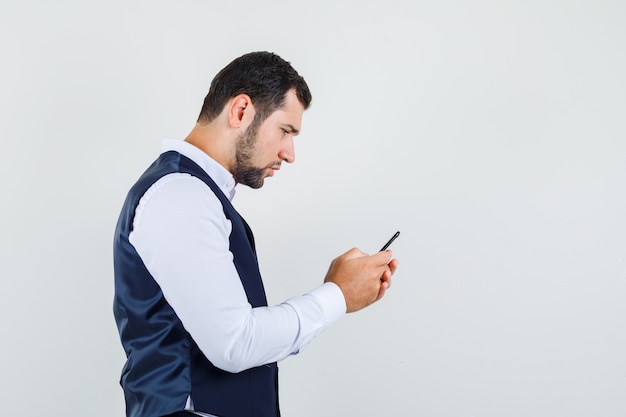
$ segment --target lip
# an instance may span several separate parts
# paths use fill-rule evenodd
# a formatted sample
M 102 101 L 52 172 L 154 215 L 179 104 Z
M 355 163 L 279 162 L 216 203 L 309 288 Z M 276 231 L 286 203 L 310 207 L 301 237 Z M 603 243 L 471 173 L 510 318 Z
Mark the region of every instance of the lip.
M 271 165 L 267 166 L 267 170 L 268 170 L 267 176 L 271 177 L 275 175 L 276 171 L 280 170 L 282 164 L 275 160 L 274 165 Z

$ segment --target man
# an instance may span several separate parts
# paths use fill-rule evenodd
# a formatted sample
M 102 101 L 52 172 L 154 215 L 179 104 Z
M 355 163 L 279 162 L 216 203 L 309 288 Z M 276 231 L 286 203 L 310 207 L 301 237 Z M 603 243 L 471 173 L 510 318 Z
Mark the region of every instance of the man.
M 165 140 L 163 152 L 130 190 L 121 212 L 114 238 L 115 294 L 114 313 L 127 358 L 121 377 L 128 417 L 156 417 L 188 413 L 225 417 L 275 417 L 279 415 L 276 362 L 301 350 L 317 335 L 345 314 L 359 310 L 383 297 L 397 264 L 389 250 L 369 256 L 354 248 L 333 260 L 322 285 L 307 294 L 292 298 L 279 305 L 268 307 L 257 262 L 252 231 L 231 204 L 237 182 L 257 189 L 285 163 L 295 159 L 293 139 L 300 131 L 302 115 L 311 102 L 311 94 L 305 81 L 290 65 L 275 54 L 260 51 L 237 58 L 217 74 L 211 85 L 196 125 L 184 141 Z

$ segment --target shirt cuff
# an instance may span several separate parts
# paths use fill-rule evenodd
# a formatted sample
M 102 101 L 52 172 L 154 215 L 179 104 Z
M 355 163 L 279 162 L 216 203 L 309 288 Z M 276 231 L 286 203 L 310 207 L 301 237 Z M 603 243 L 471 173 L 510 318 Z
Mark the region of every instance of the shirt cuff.
M 345 315 L 347 309 L 344 296 L 339 286 L 332 282 L 328 282 L 309 292 L 308 295 L 313 296 L 318 302 L 324 314 L 325 324 L 326 327 L 331 325 Z

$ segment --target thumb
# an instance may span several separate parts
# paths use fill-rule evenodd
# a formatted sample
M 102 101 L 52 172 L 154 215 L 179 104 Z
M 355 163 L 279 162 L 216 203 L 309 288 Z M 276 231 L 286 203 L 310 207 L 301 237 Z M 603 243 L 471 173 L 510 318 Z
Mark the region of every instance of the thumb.
M 377 253 L 371 256 L 373 259 L 376 265 L 386 265 L 390 263 L 393 259 L 393 252 L 390 250 L 386 250 Z

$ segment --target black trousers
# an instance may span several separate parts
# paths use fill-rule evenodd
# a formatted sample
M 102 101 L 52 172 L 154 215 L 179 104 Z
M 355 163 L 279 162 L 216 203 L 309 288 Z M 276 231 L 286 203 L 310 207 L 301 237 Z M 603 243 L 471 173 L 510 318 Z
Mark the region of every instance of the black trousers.
M 196 417 L 198 416 L 194 414 L 187 411 L 178 411 L 180 412 L 173 413 L 162 417 L 187 417 L 196 416 Z

